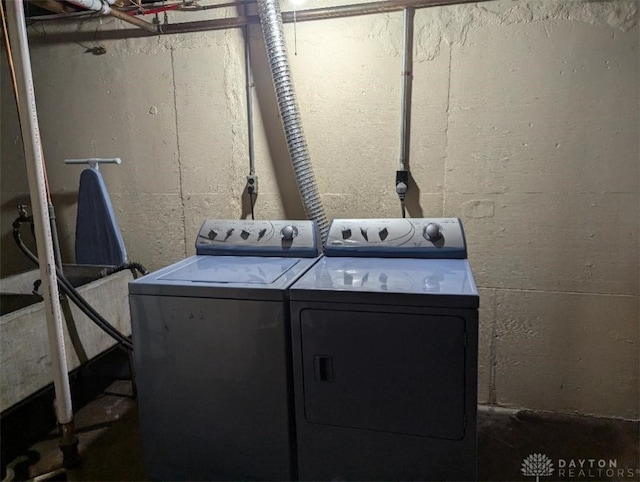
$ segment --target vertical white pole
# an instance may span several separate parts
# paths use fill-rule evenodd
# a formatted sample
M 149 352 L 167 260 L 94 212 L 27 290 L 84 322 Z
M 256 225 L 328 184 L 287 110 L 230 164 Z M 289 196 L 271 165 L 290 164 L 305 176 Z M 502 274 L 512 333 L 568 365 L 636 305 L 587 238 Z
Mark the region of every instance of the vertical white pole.
M 57 419 L 61 426 L 72 422 L 73 415 L 66 359 L 61 310 L 55 269 L 56 267 L 49 218 L 43 156 L 36 107 L 28 42 L 24 14 L 23 0 L 10 0 L 6 2 L 8 14 L 8 26 L 12 53 L 15 63 L 19 102 L 18 111 L 21 124 L 30 194 L 32 205 L 41 280 L 43 292 L 51 360 L 56 400 Z

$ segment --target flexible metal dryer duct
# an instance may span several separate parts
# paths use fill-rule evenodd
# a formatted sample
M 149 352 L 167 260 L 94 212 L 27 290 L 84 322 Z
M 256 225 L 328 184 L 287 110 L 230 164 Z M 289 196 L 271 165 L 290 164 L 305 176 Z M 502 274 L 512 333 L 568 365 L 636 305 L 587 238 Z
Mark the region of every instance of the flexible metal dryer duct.
M 292 165 L 307 217 L 316 221 L 320 231 L 321 239 L 325 240 L 329 225 L 319 193 L 311 165 L 292 82 L 284 36 L 282 17 L 279 5 L 279 0 L 258 0 L 259 16 L 279 108 Z

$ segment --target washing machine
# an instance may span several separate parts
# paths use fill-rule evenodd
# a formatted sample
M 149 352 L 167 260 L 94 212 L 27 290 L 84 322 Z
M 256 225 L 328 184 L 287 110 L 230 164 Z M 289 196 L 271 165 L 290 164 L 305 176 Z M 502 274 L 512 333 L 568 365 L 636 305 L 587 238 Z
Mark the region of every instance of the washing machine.
M 315 223 L 307 221 L 206 220 L 197 235 L 196 255 L 134 281 L 129 286 L 134 352 L 144 467 L 148 477 L 155 480 L 289 480 L 295 476 L 289 310 L 286 293 L 289 286 L 317 261 L 320 251 Z
M 325 248 L 325 256 L 291 286 L 290 292 L 298 470 L 300 480 L 476 480 L 476 446 L 478 314 L 479 297 L 468 261 L 463 226 L 458 218 L 434 219 L 358 219 L 333 221 Z

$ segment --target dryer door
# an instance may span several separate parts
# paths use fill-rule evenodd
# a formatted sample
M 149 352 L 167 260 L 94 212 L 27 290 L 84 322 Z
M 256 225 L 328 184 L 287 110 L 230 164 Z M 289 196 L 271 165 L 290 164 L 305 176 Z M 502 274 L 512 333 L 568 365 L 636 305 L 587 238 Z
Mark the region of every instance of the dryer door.
M 465 352 L 465 322 L 463 318 L 451 316 L 305 309 L 301 314 L 301 330 L 303 361 L 305 419 L 310 423 L 365 429 L 455 440 L 464 438 Z

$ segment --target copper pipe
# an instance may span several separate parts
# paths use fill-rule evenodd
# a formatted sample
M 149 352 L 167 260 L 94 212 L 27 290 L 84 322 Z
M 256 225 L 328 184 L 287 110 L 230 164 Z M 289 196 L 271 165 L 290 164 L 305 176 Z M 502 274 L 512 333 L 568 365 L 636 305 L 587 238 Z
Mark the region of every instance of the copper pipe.
M 110 15 L 124 21 L 137 26 L 151 33 L 158 33 L 158 28 L 156 25 L 143 20 L 125 13 L 112 7 L 109 12 L 109 16 Z
M 64 468 L 68 469 L 76 467 L 80 464 L 81 460 L 78 449 L 79 442 L 78 438 L 75 434 L 75 425 L 73 419 L 69 422 L 64 424 L 59 424 L 59 431 L 60 435 L 59 444 L 63 457 L 63 461 L 62 463 Z

